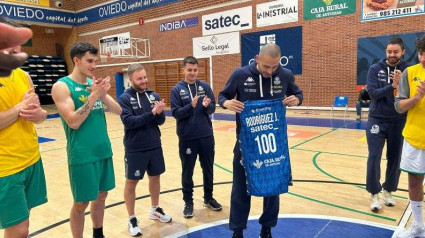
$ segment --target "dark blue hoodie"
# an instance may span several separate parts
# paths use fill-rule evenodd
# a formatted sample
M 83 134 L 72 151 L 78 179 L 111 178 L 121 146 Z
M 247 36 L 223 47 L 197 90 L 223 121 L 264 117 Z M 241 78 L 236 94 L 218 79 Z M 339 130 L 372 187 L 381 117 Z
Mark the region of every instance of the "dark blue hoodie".
M 253 61 L 250 65 L 239 68 L 234 71 L 227 82 L 225 87 L 219 94 L 219 105 L 224 108 L 224 102 L 235 98 L 239 101 L 244 102 L 248 100 L 265 100 L 282 98 L 293 95 L 299 99 L 299 105 L 301 105 L 303 98 L 302 90 L 295 84 L 295 78 L 291 71 L 280 66 L 273 74 L 271 78 L 262 78 L 257 68 L 257 63 Z M 236 113 L 237 133 L 238 135 L 240 131 L 239 113 Z
M 161 146 L 161 134 L 158 125 L 162 125 L 165 121 L 165 112 L 155 115 L 151 112 L 155 101 L 161 100 L 158 94 L 148 89 L 141 94 L 131 87 L 119 97 L 118 102 L 122 109 L 121 119 L 125 127 L 124 144 L 126 152 L 134 152 L 148 150 Z
M 213 135 L 212 123 L 209 115 L 215 112 L 215 97 L 208 83 L 197 79 L 194 84 L 189 84 L 182 80 L 174 86 L 171 92 L 170 99 L 172 114 L 177 122 L 177 134 L 181 140 L 190 140 L 207 137 Z M 208 107 L 204 107 L 202 104 L 203 99 L 206 94 L 211 100 L 211 102 Z M 197 104 L 195 108 L 191 106 L 192 98 L 198 95 L 199 97 Z
M 369 68 L 367 82 L 367 87 L 368 93 L 371 99 L 371 102 L 369 110 L 369 117 L 377 118 L 383 121 L 394 122 L 401 122 L 406 120 L 406 114 L 400 114 L 396 112 L 394 105 L 394 89 L 392 85 L 393 81 L 389 78 L 390 72 L 394 71 L 395 69 L 403 71 L 411 64 L 401 59 L 399 63 L 394 67 L 390 66 L 386 63 L 386 59 L 384 59 L 374 64 Z

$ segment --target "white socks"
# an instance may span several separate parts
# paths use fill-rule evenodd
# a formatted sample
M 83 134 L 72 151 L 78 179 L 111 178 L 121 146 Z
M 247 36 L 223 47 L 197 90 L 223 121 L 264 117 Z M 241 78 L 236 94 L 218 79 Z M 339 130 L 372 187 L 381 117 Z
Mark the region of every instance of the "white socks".
M 156 212 L 154 211 L 158 208 L 158 204 L 157 206 L 152 206 L 151 209 L 151 213 Z
M 422 211 L 423 205 L 423 201 L 410 201 L 411 206 L 413 215 L 413 221 L 418 225 L 421 227 L 425 226 L 424 225 L 423 218 L 423 209 Z

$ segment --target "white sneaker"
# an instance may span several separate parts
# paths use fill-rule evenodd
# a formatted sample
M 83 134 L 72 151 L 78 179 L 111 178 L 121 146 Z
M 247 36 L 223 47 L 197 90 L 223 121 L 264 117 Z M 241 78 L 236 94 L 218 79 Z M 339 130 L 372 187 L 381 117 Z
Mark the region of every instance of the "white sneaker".
M 371 197 L 371 204 L 370 208 L 371 210 L 376 212 L 377 211 L 382 208 L 379 197 L 379 194 L 372 194 Z
M 391 194 L 392 193 L 385 190 L 383 190 L 382 193 L 382 198 L 384 201 L 385 205 L 390 206 L 395 206 L 396 204 L 396 203 Z
M 154 220 L 159 220 L 160 222 L 167 223 L 172 221 L 172 217 L 164 213 L 163 209 L 159 207 L 155 208 L 157 209 L 150 209 L 150 212 L 148 218 Z
M 396 238 L 412 238 L 421 237 L 425 237 L 425 227 L 422 223 L 422 226 L 414 222 L 413 222 L 410 227 L 399 232 L 396 236 Z
M 142 231 L 138 224 L 137 218 L 134 217 L 130 219 L 128 223 L 128 229 L 130 236 L 134 237 L 143 235 L 142 234 Z

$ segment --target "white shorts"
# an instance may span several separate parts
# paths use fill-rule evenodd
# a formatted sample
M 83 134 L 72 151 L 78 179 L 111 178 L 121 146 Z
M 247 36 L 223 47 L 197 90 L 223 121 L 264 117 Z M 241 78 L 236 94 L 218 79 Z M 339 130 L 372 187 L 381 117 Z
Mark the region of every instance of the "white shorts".
M 414 174 L 418 174 L 425 175 L 425 150 L 419 149 L 418 149 L 410 144 L 404 139 L 401 158 L 400 166 L 400 170 L 410 173 Z

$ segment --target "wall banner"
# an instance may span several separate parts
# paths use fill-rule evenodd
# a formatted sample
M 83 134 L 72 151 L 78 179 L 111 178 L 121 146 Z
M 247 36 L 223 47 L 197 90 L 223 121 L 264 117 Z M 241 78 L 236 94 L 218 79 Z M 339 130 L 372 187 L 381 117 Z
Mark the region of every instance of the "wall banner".
M 379 20 L 397 17 L 402 17 L 416 15 L 420 14 L 424 14 L 424 0 L 388 0 L 384 2 L 380 3 L 370 0 L 362 0 L 362 21 Z
M 74 11 L 56 9 L 43 7 L 27 6 L 20 4 L 8 3 L 0 2 L 0 15 L 11 19 L 21 21 L 36 22 L 50 24 L 67 25 L 71 26 L 88 24 L 136 12 L 180 1 L 181 0 L 122 0 L 108 3 L 75 13 Z
M 251 63 L 259 52 L 262 45 L 269 43 L 274 43 L 280 46 L 281 52 L 281 57 L 280 62 L 283 67 L 291 70 L 295 74 L 302 74 L 302 27 L 293 27 L 291 28 L 286 28 L 275 30 L 266 31 L 243 34 L 241 37 L 241 50 L 242 66 L 245 66 Z
M 162 32 L 170 31 L 175 30 L 192 27 L 198 26 L 198 17 L 194 17 L 192 18 L 182 19 L 170 22 L 162 23 L 159 26 L 159 31 Z
M 232 54 L 236 54 L 240 53 L 240 45 L 239 32 L 233 32 L 229 33 L 207 36 L 203 37 L 193 38 L 193 55 L 198 58 L 211 56 L 218 55 Z
M 82 25 L 96 22 L 128 14 L 144 10 L 155 7 L 157 7 L 172 3 L 178 2 L 181 0 L 121 0 L 111 2 L 89 9 L 81 11 L 76 13 L 77 23 L 78 24 Z
M 266 26 L 286 23 L 293 22 L 298 22 L 298 0 L 278 0 L 261 4 L 257 4 L 256 9 L 256 18 L 257 22 L 256 23 L 257 27 L 262 27 Z
M 357 85 L 365 85 L 367 80 L 367 76 L 369 68 L 371 65 L 386 57 L 385 49 L 387 44 L 388 40 L 395 37 L 399 37 L 403 40 L 405 49 L 405 53 L 403 59 L 414 64 L 418 64 L 418 59 L 417 52 L 415 46 L 415 42 L 417 38 L 425 34 L 425 32 L 417 32 L 415 33 L 411 33 L 396 35 L 390 35 L 374 37 L 360 38 L 358 39 L 357 64 Z
M 202 16 L 202 34 L 203 36 L 207 35 L 223 33 L 244 30 L 252 28 L 252 6 L 251 6 L 220 12 Z
M 304 19 L 306 20 L 319 19 L 329 17 L 351 14 L 356 12 L 356 0 L 304 0 Z
M 17 3 L 28 5 L 31 5 L 45 7 L 50 7 L 50 0 L 5 0 L 3 1 Z

